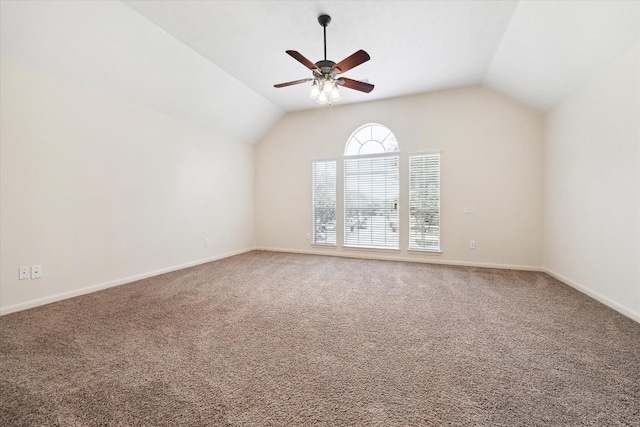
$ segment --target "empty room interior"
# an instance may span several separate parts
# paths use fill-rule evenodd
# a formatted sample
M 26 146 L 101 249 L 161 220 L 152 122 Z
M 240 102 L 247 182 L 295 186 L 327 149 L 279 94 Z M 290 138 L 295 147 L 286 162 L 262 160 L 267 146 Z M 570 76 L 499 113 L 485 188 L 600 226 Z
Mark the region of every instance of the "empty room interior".
M 30 1 L 0 0 L 0 425 L 320 425 L 405 426 L 424 425 L 640 425 L 640 1 Z

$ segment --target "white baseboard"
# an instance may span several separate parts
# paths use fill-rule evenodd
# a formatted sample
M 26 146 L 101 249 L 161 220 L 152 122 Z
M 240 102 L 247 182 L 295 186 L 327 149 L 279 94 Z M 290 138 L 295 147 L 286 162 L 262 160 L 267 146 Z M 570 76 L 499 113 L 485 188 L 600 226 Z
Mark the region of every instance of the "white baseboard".
M 178 270 L 257 250 L 343 257 L 395 261 L 426 263 L 472 267 L 491 268 L 544 272 L 579 291 L 591 297 L 635 321 L 640 323 L 640 314 L 622 305 L 559 274 L 548 268 L 540 267 L 505 264 L 483 263 L 445 260 L 430 258 L 418 259 L 399 255 L 383 254 L 363 252 L 339 252 L 332 248 L 321 250 L 298 250 L 268 247 L 257 247 L 244 249 L 211 257 L 132 276 L 37 299 L 14 305 L 0 308 L 0 316 L 7 314 L 32 308 L 109 288 Z
M 640 313 L 634 311 L 629 308 L 622 305 L 584 286 L 574 282 L 571 280 L 547 268 L 543 268 L 542 271 L 562 282 L 600 302 L 639 323 L 640 323 Z
M 489 268 L 530 271 L 543 271 L 542 267 L 519 265 L 474 262 L 447 260 L 441 260 L 438 255 L 434 255 L 427 253 L 423 254 L 424 258 L 409 257 L 401 255 L 395 255 L 391 252 L 380 251 L 376 250 L 364 250 L 349 249 L 349 251 L 337 251 L 336 248 L 320 248 L 313 250 L 306 250 L 266 247 L 258 247 L 257 250 L 306 254 L 334 256 L 340 257 L 394 261 L 424 263 L 472 267 Z
M 190 262 L 161 269 L 107 282 L 49 296 L 6 307 L 0 308 L 0 316 L 7 314 L 32 308 L 70 298 L 90 293 L 125 284 L 174 271 L 206 263 L 237 255 L 255 250 L 255 248 L 249 248 L 240 250 Z

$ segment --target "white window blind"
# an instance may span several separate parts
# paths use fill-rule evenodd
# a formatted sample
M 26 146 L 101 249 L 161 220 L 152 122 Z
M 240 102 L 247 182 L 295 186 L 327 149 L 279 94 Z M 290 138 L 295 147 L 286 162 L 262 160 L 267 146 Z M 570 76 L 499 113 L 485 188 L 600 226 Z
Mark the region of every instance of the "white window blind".
M 313 243 L 317 244 L 336 245 L 336 161 L 317 161 L 313 163 L 312 171 L 313 191 Z
M 440 153 L 409 155 L 409 173 L 410 177 L 409 200 L 409 250 L 440 251 Z
M 399 159 L 398 154 L 390 155 L 352 158 L 344 158 L 344 211 L 345 215 L 344 242 L 345 246 L 377 248 L 399 248 L 398 228 L 399 176 Z

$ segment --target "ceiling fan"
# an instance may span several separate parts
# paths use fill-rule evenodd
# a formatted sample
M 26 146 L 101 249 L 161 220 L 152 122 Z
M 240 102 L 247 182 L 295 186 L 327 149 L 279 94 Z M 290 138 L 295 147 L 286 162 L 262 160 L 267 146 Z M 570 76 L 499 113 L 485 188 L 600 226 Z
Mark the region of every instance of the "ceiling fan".
M 318 100 L 319 104 L 329 104 L 340 99 L 338 88 L 340 86 L 368 93 L 373 90 L 374 85 L 368 83 L 347 78 L 339 75 L 369 60 L 370 56 L 363 50 L 359 50 L 348 57 L 337 63 L 327 59 L 326 52 L 326 27 L 331 21 L 330 15 L 322 15 L 318 17 L 318 21 L 324 30 L 324 60 L 313 63 L 298 52 L 293 50 L 288 50 L 285 52 L 312 71 L 313 77 L 274 85 L 275 88 L 280 88 L 312 81 L 311 97 Z

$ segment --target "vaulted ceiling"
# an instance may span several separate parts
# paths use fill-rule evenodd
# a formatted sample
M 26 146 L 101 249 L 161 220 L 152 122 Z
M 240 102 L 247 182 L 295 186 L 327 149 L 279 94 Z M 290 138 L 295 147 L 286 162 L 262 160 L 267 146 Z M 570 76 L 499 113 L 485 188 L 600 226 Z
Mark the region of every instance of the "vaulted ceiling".
M 126 0 L 122 2 L 4 1 L 0 3 L 0 52 L 1 56 L 163 113 L 222 132 L 232 138 L 244 142 L 255 142 L 287 112 L 324 107 L 309 98 L 309 84 L 276 89 L 273 84 L 310 77 L 311 72 L 284 52 L 295 49 L 314 62 L 323 58 L 323 32 L 316 18 L 325 12 L 333 17 L 327 29 L 327 57 L 337 62 L 359 49 L 365 49 L 373 59 L 347 72 L 344 76 L 376 84 L 370 95 L 343 88 L 341 105 L 471 85 L 484 85 L 542 112 L 549 110 L 611 62 L 640 42 L 640 1 L 208 1 Z

